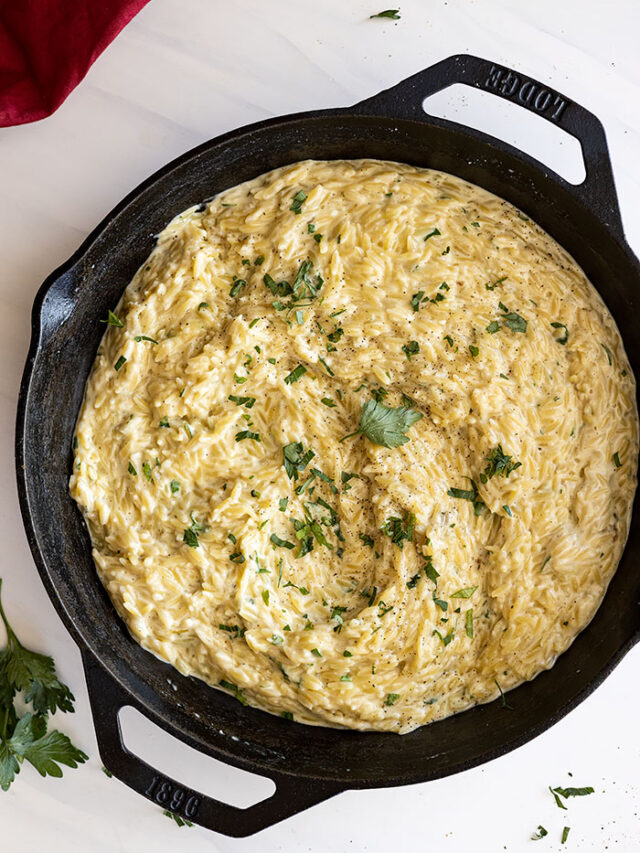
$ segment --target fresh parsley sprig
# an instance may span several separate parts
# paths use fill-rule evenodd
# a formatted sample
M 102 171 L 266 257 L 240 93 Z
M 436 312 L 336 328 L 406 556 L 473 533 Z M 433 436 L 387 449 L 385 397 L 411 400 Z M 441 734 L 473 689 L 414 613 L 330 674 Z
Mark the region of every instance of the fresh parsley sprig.
M 19 772 L 22 762 L 26 759 L 43 776 L 62 777 L 61 764 L 74 768 L 88 759 L 87 755 L 72 744 L 68 737 L 56 730 L 47 731 L 47 715 L 56 711 L 73 712 L 73 693 L 58 679 L 52 658 L 30 650 L 22 645 L 9 623 L 0 600 L 0 616 L 7 632 L 7 645 L 0 653 L 0 788 L 6 792 Z M 32 705 L 33 712 L 29 711 L 19 717 L 14 706 L 14 698 L 19 691 L 23 693 L 24 701 Z
M 359 429 L 340 439 L 341 442 L 351 437 L 362 434 L 375 444 L 389 448 L 394 448 L 406 443 L 411 439 L 405 434 L 410 427 L 422 418 L 422 413 L 416 411 L 408 406 L 401 406 L 397 408 L 390 408 L 375 400 L 368 400 L 362 407 Z

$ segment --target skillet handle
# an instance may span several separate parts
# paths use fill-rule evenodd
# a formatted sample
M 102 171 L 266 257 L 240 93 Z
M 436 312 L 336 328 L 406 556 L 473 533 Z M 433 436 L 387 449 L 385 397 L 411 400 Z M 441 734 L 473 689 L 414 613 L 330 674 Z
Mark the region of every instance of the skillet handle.
M 330 785 L 324 782 L 313 782 L 272 771 L 265 774 L 277 785 L 273 796 L 247 808 L 235 807 L 194 790 L 155 769 L 128 750 L 123 741 L 118 714 L 122 707 L 132 706 L 145 715 L 145 709 L 128 695 L 88 652 L 83 649 L 82 654 L 92 714 L 101 758 L 105 767 L 119 780 L 162 808 L 203 827 L 233 837 L 246 837 L 291 816 L 344 790 L 344 786 Z
M 524 107 L 577 138 L 581 145 L 587 176 L 581 184 L 574 185 L 555 174 L 560 182 L 584 203 L 608 226 L 624 239 L 624 234 L 609 153 L 603 126 L 599 119 L 585 108 L 547 86 L 521 73 L 472 55 L 462 54 L 449 57 L 369 99 L 356 105 L 355 110 L 363 114 L 372 114 L 426 121 L 422 104 L 426 97 L 457 83 L 465 84 L 491 93 Z M 429 117 L 430 121 L 446 126 L 460 126 L 452 122 Z

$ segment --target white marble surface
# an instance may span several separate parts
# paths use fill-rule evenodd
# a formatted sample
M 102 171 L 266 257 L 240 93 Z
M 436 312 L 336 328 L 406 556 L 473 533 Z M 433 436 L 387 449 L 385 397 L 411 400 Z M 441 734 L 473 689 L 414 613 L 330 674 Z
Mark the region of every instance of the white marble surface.
M 43 277 L 72 253 L 87 234 L 125 193 L 168 160 L 206 139 L 243 124 L 281 113 L 353 103 L 454 52 L 473 52 L 528 73 L 592 109 L 606 124 L 628 241 L 640 253 L 639 168 L 640 120 L 639 5 L 636 0 L 535 0 L 402 0 L 400 22 L 367 20 L 385 5 L 375 0 L 154 0 L 103 55 L 56 115 L 37 124 L 0 131 L 0 458 L 5 474 L 0 499 L 0 534 L 5 605 L 23 641 L 54 655 L 60 671 L 77 696 L 77 711 L 55 720 L 90 756 L 90 763 L 58 780 L 42 779 L 27 765 L 8 794 L 0 793 L 0 850 L 15 853 L 31 851 L 179 851 L 333 851 L 437 850 L 450 853 L 530 850 L 529 834 L 541 823 L 550 831 L 539 849 L 632 852 L 640 850 L 639 743 L 637 717 L 640 648 L 632 652 L 599 690 L 558 725 L 528 745 L 481 768 L 437 782 L 405 788 L 346 793 L 247 840 L 236 841 L 199 829 L 177 829 L 156 807 L 101 772 L 78 652 L 47 598 L 32 561 L 20 521 L 13 469 L 13 433 L 16 396 L 29 338 L 29 313 L 33 297 Z M 185 781 L 240 803 L 261 790 L 260 783 L 202 757 L 127 717 L 124 730 L 133 747 Z M 560 143 L 542 122 L 530 126 L 501 103 L 487 112 L 473 97 L 444 96 L 437 103 L 451 117 L 486 122 L 488 129 L 528 146 L 547 163 L 575 171 L 575 150 Z M 558 811 L 545 786 L 570 783 L 566 771 L 573 771 L 573 784 L 595 786 L 597 794 L 571 803 L 567 812 Z M 560 848 L 562 826 L 572 826 L 568 843 Z

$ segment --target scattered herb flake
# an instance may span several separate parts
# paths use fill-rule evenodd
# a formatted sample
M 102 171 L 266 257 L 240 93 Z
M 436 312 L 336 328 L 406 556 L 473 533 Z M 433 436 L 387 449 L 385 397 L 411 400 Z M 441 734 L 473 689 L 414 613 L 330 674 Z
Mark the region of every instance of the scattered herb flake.
M 112 326 L 119 327 L 123 327 L 124 323 L 115 315 L 115 313 L 108 309 L 108 315 L 106 320 L 100 320 L 99 322 Z
M 565 324 L 558 322 L 551 322 L 550 326 L 556 329 L 564 329 L 564 334 L 560 337 L 555 339 L 558 343 L 565 346 L 569 338 L 569 332 L 567 327 Z

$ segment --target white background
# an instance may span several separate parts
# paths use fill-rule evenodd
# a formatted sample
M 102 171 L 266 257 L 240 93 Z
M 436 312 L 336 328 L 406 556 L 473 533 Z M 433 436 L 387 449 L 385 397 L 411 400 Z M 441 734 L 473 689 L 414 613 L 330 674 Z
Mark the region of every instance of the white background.
M 48 273 L 67 258 L 120 198 L 156 169 L 193 146 L 234 127 L 277 114 L 354 103 L 451 54 L 470 51 L 530 74 L 593 110 L 606 126 L 628 240 L 640 254 L 639 166 L 640 136 L 640 4 L 635 0 L 448 0 L 401 0 L 401 21 L 367 20 L 386 0 L 152 0 L 100 59 L 56 115 L 40 123 L 0 131 L 0 458 L 4 475 L 0 498 L 0 532 L 4 602 L 14 626 L 26 644 L 54 655 L 62 678 L 71 685 L 77 699 L 75 715 L 58 715 L 55 723 L 91 756 L 79 770 L 66 770 L 62 780 L 42 779 L 27 765 L 8 794 L 0 792 L 0 850 L 15 853 L 31 851 L 187 851 L 287 851 L 424 851 L 436 848 L 443 853 L 545 850 L 613 851 L 631 853 L 640 850 L 640 740 L 638 731 L 640 649 L 633 650 L 597 693 L 551 730 L 523 748 L 481 768 L 437 782 L 404 788 L 345 793 L 254 837 L 235 841 L 199 828 L 178 828 L 155 806 L 101 772 L 79 654 L 47 598 L 32 561 L 20 520 L 13 470 L 13 437 L 16 397 L 30 333 L 29 314 L 35 291 Z M 202 756 L 127 717 L 124 730 L 133 747 L 182 780 L 240 803 L 263 790 L 261 783 Z M 575 148 L 559 141 L 546 124 L 500 102 L 488 109 L 471 93 L 464 97 L 439 96 L 439 110 L 461 121 L 478 121 L 488 130 L 525 146 L 550 164 L 576 174 Z M 594 785 L 595 795 L 570 801 L 568 812 L 559 811 L 546 789 L 548 785 Z M 528 836 L 541 823 L 550 835 L 535 844 Z M 562 826 L 572 826 L 568 843 L 560 847 Z

